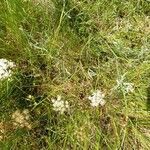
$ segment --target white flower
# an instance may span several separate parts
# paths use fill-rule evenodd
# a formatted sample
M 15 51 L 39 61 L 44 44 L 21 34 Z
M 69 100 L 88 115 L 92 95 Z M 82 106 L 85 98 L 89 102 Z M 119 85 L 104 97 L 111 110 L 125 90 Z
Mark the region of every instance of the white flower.
M 124 76 L 126 76 L 125 75 L 121 76 L 121 78 L 116 80 L 117 84 L 113 89 L 117 90 L 115 89 L 121 89 L 126 93 L 133 93 L 134 91 L 134 84 L 129 82 L 124 82 L 125 78 Z
M 100 91 L 101 90 L 95 90 L 97 91 L 93 92 L 93 94 L 87 98 L 91 101 L 90 105 L 91 103 L 91 106 L 95 107 L 99 105 L 100 103 L 101 106 L 105 105 L 106 101 L 104 100 L 105 94 Z
M 5 59 L 0 59 L 0 80 L 5 79 L 10 77 L 12 73 L 12 70 L 11 69 L 15 66 L 14 63 Z
M 53 107 L 54 110 L 60 112 L 62 115 L 68 108 L 69 110 L 69 105 L 68 101 L 64 101 L 60 98 L 62 97 L 58 95 L 57 98 L 58 99 L 52 99 Z
M 126 93 L 130 93 L 129 92 L 133 93 L 134 91 L 134 84 L 132 83 L 123 83 L 124 89 Z

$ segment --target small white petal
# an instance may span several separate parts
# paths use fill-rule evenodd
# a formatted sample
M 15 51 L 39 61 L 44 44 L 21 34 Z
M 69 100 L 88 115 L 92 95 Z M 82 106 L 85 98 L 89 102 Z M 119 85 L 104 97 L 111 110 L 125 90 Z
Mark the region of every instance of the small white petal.
M 90 105 L 91 103 L 91 106 L 95 107 L 99 105 L 99 103 L 102 107 L 105 103 L 105 102 L 103 98 L 105 97 L 105 94 L 100 91 L 101 90 L 95 90 L 97 91 L 93 92 L 92 96 L 90 96 L 87 98 L 91 101 Z
M 69 107 L 69 105 L 68 101 L 64 101 L 60 98 L 62 97 L 58 95 L 56 100 L 52 99 L 53 106 L 53 110 L 60 112 L 61 114 L 66 111 Z

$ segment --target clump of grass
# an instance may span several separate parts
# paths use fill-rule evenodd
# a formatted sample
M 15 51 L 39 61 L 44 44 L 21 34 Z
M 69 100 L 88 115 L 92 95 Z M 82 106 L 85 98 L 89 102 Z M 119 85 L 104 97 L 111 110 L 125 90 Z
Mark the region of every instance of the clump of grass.
M 133 0 L 120 2 L 119 0 L 113 0 L 109 1 L 69 0 L 58 1 L 30 0 L 5 0 L 0 2 L 0 57 L 15 62 L 16 68 L 13 73 L 10 80 L 0 80 L 0 148 L 5 149 L 105 149 L 150 149 L 149 130 L 150 132 L 149 119 L 149 80 L 150 71 L 149 63 L 150 62 L 149 41 L 149 1 L 138 1 Z M 30 117 L 30 129 L 24 125 L 22 127 L 14 126 L 12 116 L 18 109 L 21 115 L 24 110 L 28 110 L 28 114 Z M 93 91 L 103 91 L 98 97 Z M 97 101 L 96 106 L 92 108 L 91 101 L 94 102 Z M 102 99 L 104 103 L 100 106 Z

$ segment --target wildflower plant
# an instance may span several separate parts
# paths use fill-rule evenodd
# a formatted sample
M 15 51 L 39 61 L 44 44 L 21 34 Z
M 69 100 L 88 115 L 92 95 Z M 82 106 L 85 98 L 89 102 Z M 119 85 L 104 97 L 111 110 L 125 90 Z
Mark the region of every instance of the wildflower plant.
M 123 85 L 125 93 L 133 93 L 134 91 L 134 84 L 133 83 L 129 83 L 125 82 L 124 84 L 123 82 Z
M 58 94 L 57 99 L 52 99 L 53 106 L 53 110 L 59 112 L 61 114 L 62 114 L 69 109 L 69 105 L 68 101 L 66 101 L 62 100 L 60 94 L 59 96 Z
M 106 101 L 104 100 L 105 94 L 100 90 L 96 90 L 96 91 L 92 93 L 92 95 L 87 98 L 90 100 L 90 103 L 92 107 L 97 107 L 99 105 L 103 106 L 104 104 L 105 106 Z
M 6 59 L 0 59 L 0 80 L 1 80 L 11 77 L 11 76 L 13 72 L 12 73 L 12 68 L 16 67 L 15 66 L 14 62 L 10 61 L 9 61 Z
M 31 124 L 29 122 L 29 111 L 26 109 L 21 112 L 20 110 L 16 110 L 12 115 L 13 126 L 14 125 L 16 127 L 25 128 L 23 127 L 30 129 L 31 129 Z
M 132 0 L 120 3 L 119 0 L 108 1 L 104 0 L 11 0 L 0 0 L 0 58 L 0 98 L 0 149 L 86 149 L 150 149 L 150 138 L 144 137 L 144 132 L 148 133 L 149 127 L 149 113 L 146 112 L 149 105 L 150 97 L 150 85 L 149 81 L 150 77 L 149 32 L 150 17 L 149 16 L 149 0 L 138 1 Z M 16 61 L 18 66 L 16 76 L 12 78 L 15 70 L 15 63 L 4 58 L 9 58 Z M 126 75 L 119 74 L 126 71 L 133 80 L 127 80 Z M 90 93 L 91 87 L 100 87 Z M 63 93 L 67 97 L 60 96 L 56 93 Z M 25 109 L 30 108 L 30 113 Z M 13 79 L 13 83 L 7 80 Z M 52 95 L 57 97 L 50 97 Z
M 116 80 L 117 85 L 113 88 L 114 90 L 118 89 L 122 90 L 125 94 L 133 93 L 134 91 L 134 84 L 130 82 L 126 82 L 124 81 L 125 79 L 124 75 L 122 76 L 121 77 L 121 78 Z

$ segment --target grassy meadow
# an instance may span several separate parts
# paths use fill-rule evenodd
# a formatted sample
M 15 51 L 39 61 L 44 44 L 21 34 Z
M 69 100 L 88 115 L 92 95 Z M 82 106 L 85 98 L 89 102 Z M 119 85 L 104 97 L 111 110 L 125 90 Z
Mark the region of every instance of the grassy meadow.
M 0 150 L 150 150 L 150 0 L 0 0 L 0 59 L 6 59 L 15 63 L 12 76 L 6 79 L 0 81 Z M 95 90 L 101 90 L 106 104 L 93 107 L 90 102 L 89 97 Z M 60 95 L 62 100 L 67 101 L 65 109 L 61 108 L 54 109 L 54 100 L 59 99 Z

